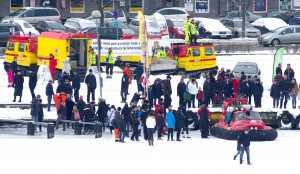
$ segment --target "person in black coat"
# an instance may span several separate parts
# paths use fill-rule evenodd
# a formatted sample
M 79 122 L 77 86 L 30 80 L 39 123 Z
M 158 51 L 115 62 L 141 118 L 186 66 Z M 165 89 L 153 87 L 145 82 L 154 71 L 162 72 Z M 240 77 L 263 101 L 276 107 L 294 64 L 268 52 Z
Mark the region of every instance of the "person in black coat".
M 148 86 L 148 97 L 147 95 L 149 102 L 149 107 L 152 108 L 153 108 L 154 104 L 153 103 L 153 99 L 154 101 L 153 95 L 152 86 Z
M 126 102 L 123 108 L 122 107 L 121 115 L 125 116 L 124 117 L 125 127 L 126 129 L 125 134 L 128 138 L 129 136 L 129 134 L 131 122 L 130 116 L 131 110 Z
M 70 97 L 72 97 L 73 91 L 72 87 L 70 83 L 70 80 L 69 79 L 65 79 L 65 83 L 59 84 L 56 90 L 56 93 L 65 93 L 70 95 Z
M 280 63 L 279 63 L 277 68 L 276 66 L 276 75 L 280 73 L 280 75 L 283 75 L 282 68 L 282 63 Z
M 171 100 L 172 91 L 171 82 L 171 78 L 169 74 L 166 79 L 165 81 L 164 79 L 164 104 L 165 108 L 169 108 L 171 106 L 172 98 Z
M 102 123 L 103 127 L 102 125 L 103 129 L 103 133 L 105 130 L 105 125 L 104 127 L 105 121 L 105 120 L 107 117 L 108 106 L 107 105 L 105 99 L 104 99 L 100 97 L 99 96 L 98 108 L 97 113 L 96 111 L 98 117 L 98 121 Z
M 253 93 L 255 105 L 256 108 L 259 108 L 257 107 L 261 108 L 261 100 L 263 93 L 264 90 L 262 85 L 259 79 L 257 79 L 255 84 L 254 85 L 253 89 Z
M 115 118 L 117 127 L 119 132 L 119 142 L 124 143 L 126 142 L 124 140 L 126 132 L 125 129 L 125 124 L 124 117 L 125 116 L 121 115 L 120 116 Z M 121 109 L 119 106 L 117 110 L 120 110 L 117 112 L 121 111 Z
M 30 113 L 33 122 L 38 122 L 38 118 L 40 110 L 40 102 L 39 104 L 41 96 L 39 95 L 37 95 L 37 98 L 35 98 L 32 100 L 30 108 L 31 108 Z M 36 131 L 36 127 L 38 126 L 34 125 L 34 131 Z
M 131 106 L 133 104 L 137 104 L 141 98 L 139 97 L 144 93 L 141 91 L 137 93 L 134 93 L 134 94 L 130 102 Z
M 52 100 L 52 98 L 54 94 L 52 82 L 52 80 L 49 80 L 49 81 L 46 87 L 47 104 L 47 110 L 49 113 L 50 109 Z
M 120 102 L 124 103 L 126 102 L 128 93 L 129 83 L 129 78 L 127 74 L 126 75 L 126 71 L 123 71 L 123 75 L 121 79 L 121 99 L 122 101 Z
M 278 108 L 280 96 L 280 91 L 278 83 L 277 85 L 277 80 L 274 79 L 272 86 L 271 85 L 270 95 L 273 99 L 273 108 L 277 107 Z
M 16 100 L 16 96 L 20 96 L 20 98 L 18 102 L 21 102 L 22 96 L 23 87 L 24 79 L 22 74 L 20 70 L 17 70 L 17 73 L 14 78 L 14 82 L 12 86 L 13 88 L 14 86 L 14 98 L 13 102 L 17 101 Z
M 212 87 L 213 87 L 210 81 L 210 78 L 208 78 L 205 82 L 203 86 L 204 100 L 204 105 L 205 103 L 208 107 L 208 103 L 209 104 L 211 99 L 213 95 L 213 91 Z
M 42 122 L 44 117 L 43 109 L 42 100 L 43 99 L 39 99 L 39 109 L 38 118 L 38 122 Z M 39 125 L 39 131 L 42 132 L 42 125 Z
M 239 86 L 238 92 L 239 90 L 239 95 L 244 98 L 248 98 L 249 90 L 249 86 L 247 82 L 246 83 L 246 78 L 242 80 Z
M 36 97 L 34 91 L 35 88 L 37 83 L 37 75 L 32 68 L 31 70 L 30 68 L 29 73 L 29 87 L 31 94 L 33 100 L 35 97 Z
M 140 79 L 144 71 L 142 64 L 143 65 L 142 63 L 138 63 L 140 64 L 135 68 L 134 73 L 136 75 L 135 79 L 136 77 L 137 87 L 138 91 L 144 91 L 143 86 L 141 84 Z
M 83 112 L 83 121 L 86 122 L 91 122 L 95 120 L 93 120 L 94 118 L 94 113 L 91 111 L 90 106 L 91 105 L 87 105 Z M 92 126 L 89 124 L 85 124 L 84 129 L 84 133 L 90 134 L 91 132 Z
M 77 105 L 76 105 L 80 115 L 81 120 L 83 120 L 83 113 L 85 106 L 86 108 L 86 104 L 83 100 L 83 97 L 82 94 L 79 98 L 79 101 L 77 103 Z
M 163 115 L 163 111 L 159 110 L 161 111 L 158 111 L 157 123 L 158 135 L 158 140 L 162 140 L 162 132 L 163 128 L 167 127 L 166 126 L 166 123 Z
M 248 98 L 248 102 L 251 106 L 252 97 L 253 93 L 253 89 L 254 83 L 252 80 L 252 78 L 249 74 L 247 81 L 247 82 L 249 86 Z
M 66 120 L 72 120 L 72 115 L 73 107 L 75 106 L 75 102 L 71 99 L 69 95 L 67 95 L 66 105 L 67 111 Z
M 65 120 L 67 113 L 67 109 L 65 105 L 67 105 L 63 102 L 61 102 L 59 108 L 57 112 L 58 117 L 56 121 L 56 130 L 59 129 L 59 123 L 62 121 L 60 120 Z M 67 130 L 66 129 L 66 125 L 65 123 L 61 123 L 63 124 L 63 131 Z
M 18 70 L 17 65 L 17 57 L 14 57 L 14 58 L 11 64 L 12 71 L 14 75 L 16 75 Z
M 153 98 L 154 104 L 155 106 L 157 101 L 163 94 L 163 90 L 161 85 L 158 80 L 157 78 L 152 86 Z
M 250 165 L 251 165 L 250 158 L 250 139 L 249 130 L 247 127 L 241 134 L 238 139 L 239 142 L 241 146 L 240 159 L 240 164 L 244 163 L 243 162 L 243 157 L 245 151 L 247 155 L 247 164 Z M 246 116 L 248 114 L 250 117 L 250 112 L 246 112 Z
M 182 130 L 185 126 L 185 115 L 182 113 L 181 108 L 182 107 L 178 107 L 178 110 L 174 112 L 175 120 L 175 128 L 177 132 L 177 137 L 176 141 L 181 141 L 180 138 L 180 134 Z
M 92 94 L 92 100 L 95 101 L 95 89 L 97 88 L 96 77 L 94 75 L 92 70 L 90 69 L 89 71 L 89 75 L 86 76 L 85 81 L 85 82 L 87 85 L 88 90 L 87 95 L 87 101 L 89 104 L 90 100 L 90 94 Z
M 291 84 L 288 80 L 288 76 L 286 75 L 284 75 L 284 80 L 280 82 L 279 87 L 281 95 L 280 100 L 280 109 L 282 108 L 283 100 L 284 99 L 285 99 L 284 102 L 284 107 L 286 110 L 286 106 L 288 101 L 289 95 Z
M 141 120 L 143 128 L 144 139 L 147 140 L 148 140 L 148 133 L 146 124 L 146 120 L 150 110 L 150 106 L 148 105 L 150 105 L 148 100 L 144 100 L 143 102 L 142 109 L 141 107 L 142 111 Z
M 290 64 L 287 64 L 287 68 L 284 72 L 284 75 L 287 75 L 287 79 L 290 83 L 294 77 L 295 74 L 293 69 L 292 69 Z
M 75 102 L 78 102 L 79 98 L 80 82 L 80 77 L 77 71 L 75 71 L 73 72 L 74 76 L 72 80 L 72 87 L 74 90 L 74 94 Z
M 184 81 L 184 78 L 181 78 L 180 81 L 180 83 L 178 83 L 177 88 L 177 96 L 179 96 L 179 106 L 183 106 L 184 104 L 184 99 L 183 95 L 184 97 L 184 92 L 186 91 L 187 87 Z
M 233 93 L 233 87 L 229 77 L 226 77 L 226 80 L 223 84 L 223 88 L 224 100 L 228 99 L 226 98 L 231 98 L 231 97 Z
M 199 126 L 201 133 L 201 137 L 204 138 L 208 138 L 209 130 L 209 118 L 207 108 L 207 107 L 204 103 L 204 106 L 203 104 L 200 112 Z

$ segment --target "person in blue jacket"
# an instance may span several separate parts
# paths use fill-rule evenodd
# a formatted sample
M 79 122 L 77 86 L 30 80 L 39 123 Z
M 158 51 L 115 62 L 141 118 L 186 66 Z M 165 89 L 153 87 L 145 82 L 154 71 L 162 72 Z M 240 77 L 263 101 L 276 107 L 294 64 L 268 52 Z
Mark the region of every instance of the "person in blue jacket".
M 135 67 L 134 73 L 136 76 L 137 87 L 138 91 L 144 91 L 144 89 L 140 81 L 140 79 L 144 71 L 142 64 L 143 65 L 141 62 L 136 68 Z
M 174 141 L 173 136 L 173 131 L 175 127 L 175 118 L 173 112 L 172 114 L 172 109 L 168 109 L 168 113 L 166 115 L 166 119 L 168 131 L 168 142 L 170 138 L 170 134 L 171 136 L 171 141 Z

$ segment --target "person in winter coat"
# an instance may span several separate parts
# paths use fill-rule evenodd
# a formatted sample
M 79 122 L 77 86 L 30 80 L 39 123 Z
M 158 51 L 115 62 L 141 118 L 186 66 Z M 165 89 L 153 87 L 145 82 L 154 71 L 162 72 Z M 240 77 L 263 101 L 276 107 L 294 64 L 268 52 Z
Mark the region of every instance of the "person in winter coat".
M 40 102 L 39 104 L 41 96 L 40 95 L 36 95 L 38 96 L 32 100 L 31 105 L 31 109 L 30 114 L 32 118 L 33 123 L 34 122 L 38 122 L 38 118 L 40 110 Z M 36 125 L 34 125 L 34 129 L 36 133 Z
M 279 63 L 277 68 L 276 66 L 276 75 L 280 73 L 281 76 L 283 74 L 282 69 L 282 63 L 280 63 Z
M 249 75 L 247 79 L 247 82 L 249 86 L 248 98 L 248 102 L 251 106 L 252 97 L 253 93 L 253 89 L 254 83 L 252 80 L 252 77 Z
M 36 97 L 34 91 L 35 88 L 37 83 L 37 75 L 32 68 L 31 70 L 30 68 L 29 73 L 29 87 L 32 98 L 32 100 Z
M 231 80 L 233 88 L 233 92 L 232 96 L 233 98 L 236 97 L 239 87 L 239 82 L 232 74 L 231 76 Z
M 184 102 L 184 93 L 187 87 L 184 81 L 184 78 L 181 78 L 180 81 L 177 86 L 177 96 L 179 96 L 179 106 L 183 106 Z
M 8 86 L 9 88 L 12 87 L 13 83 L 14 76 L 13 71 L 11 67 L 9 67 L 8 70 L 7 74 L 8 76 Z
M 90 69 L 89 72 L 90 73 L 86 76 L 85 81 L 86 84 L 88 89 L 87 96 L 87 101 L 89 104 L 90 100 L 90 94 L 92 94 L 92 100 L 95 101 L 95 90 L 97 87 L 96 78 L 93 73 L 93 70 Z
M 50 52 L 49 61 L 49 68 L 52 78 L 53 84 L 55 82 L 56 76 L 55 74 L 56 70 L 57 63 L 57 59 L 55 59 L 53 54 L 51 53 Z
M 168 130 L 168 137 L 167 141 L 169 141 L 171 135 L 171 141 L 174 141 L 173 137 L 173 133 L 175 126 L 176 121 L 175 120 L 174 114 L 172 113 L 172 109 L 168 109 L 168 113 L 166 115 L 166 119 Z
M 177 132 L 176 141 L 181 141 L 180 138 L 180 134 L 185 126 L 185 115 L 182 113 L 181 108 L 182 107 L 178 107 L 178 110 L 174 113 L 175 117 L 175 128 Z
M 61 73 L 59 73 L 58 82 L 58 84 L 63 84 L 64 83 L 66 79 L 70 80 L 70 76 L 65 72 Z
M 82 94 L 79 98 L 78 102 L 77 102 L 76 106 L 78 110 L 80 115 L 80 119 L 83 120 L 83 113 L 84 109 L 86 106 L 86 104 L 83 99 L 83 98 Z
M 239 136 L 237 142 L 237 154 L 233 156 L 235 157 L 233 158 L 235 161 L 238 156 L 239 154 L 240 156 L 241 148 L 241 144 L 239 140 Z
M 134 140 L 136 141 L 140 141 L 138 137 L 139 135 L 138 131 L 138 127 L 140 123 L 140 119 L 137 115 L 136 110 L 137 112 L 137 108 L 135 107 L 133 107 L 132 112 L 131 110 L 130 116 L 132 123 L 133 132 L 131 136 L 131 140 L 134 141 Z
M 280 94 L 281 92 L 280 103 L 280 109 L 282 108 L 283 100 L 284 98 L 284 109 L 286 109 L 286 106 L 288 101 L 290 89 L 291 86 L 289 80 L 288 82 L 288 78 L 287 75 L 284 75 L 284 80 L 279 84 Z
M 92 122 L 94 118 L 94 113 L 92 112 L 90 107 L 92 107 L 88 104 L 85 108 L 83 112 L 83 121 L 86 122 Z M 85 124 L 84 127 L 84 134 L 89 134 L 91 133 L 91 129 L 92 129 L 90 124 Z
M 130 102 L 130 104 L 137 104 L 139 102 L 141 94 L 142 96 L 143 94 L 143 92 L 141 91 L 137 92 L 139 93 L 134 93 L 134 94 Z
M 156 125 L 156 121 L 154 115 L 154 111 L 150 111 L 147 118 L 146 123 L 148 134 L 148 140 L 149 146 L 153 146 L 154 140 L 153 133 L 154 135 L 154 129 Z
M 228 99 L 226 98 L 231 98 L 233 93 L 233 87 L 229 77 L 226 77 L 226 81 L 224 82 L 223 87 L 224 100 Z
M 129 84 L 133 83 L 132 82 L 132 74 L 130 70 L 130 64 L 128 63 L 126 63 L 123 73 L 125 72 L 129 79 Z
M 44 117 L 43 107 L 42 103 L 42 99 L 39 99 L 39 109 L 38 118 L 38 122 L 42 122 Z M 39 131 L 42 132 L 42 125 L 39 125 Z
M 71 87 L 70 81 L 69 79 L 65 79 L 64 83 L 58 85 L 57 90 L 56 88 L 56 93 L 62 93 L 69 94 L 71 97 L 73 93 L 72 85 Z
M 208 78 L 204 84 L 203 86 L 204 98 L 204 104 L 208 105 L 209 104 L 211 99 L 212 99 L 213 91 L 212 86 L 210 82 L 210 78 Z
M 238 139 L 238 140 L 240 143 L 241 148 L 240 157 L 240 164 L 244 163 L 243 162 L 243 157 L 245 151 L 247 155 L 247 164 L 250 165 L 251 165 L 250 158 L 250 139 L 249 130 L 247 127 L 241 134 Z M 250 112 L 248 112 L 249 114 L 250 116 Z M 247 116 L 247 113 L 246 114 Z
M 152 109 L 154 105 L 153 104 L 153 99 L 154 101 L 153 95 L 152 86 L 148 86 L 148 97 L 147 95 L 149 102 L 150 109 L 151 107 Z
M 148 115 L 150 111 L 150 105 L 148 100 L 144 100 L 143 103 L 141 110 L 142 110 L 141 118 L 141 122 L 143 127 L 143 131 L 144 139 L 147 140 L 148 140 L 148 130 L 146 124 L 146 120 Z
M 287 75 L 287 79 L 289 83 L 290 82 L 291 84 L 292 79 L 293 79 L 295 74 L 293 69 L 292 69 L 290 64 L 287 64 L 287 67 L 285 71 L 284 70 L 284 75 Z
M 271 87 L 270 94 L 270 95 L 273 99 L 273 108 L 276 108 L 274 107 L 278 108 L 279 104 L 280 94 L 279 84 L 278 86 L 277 81 L 275 78 Z
M 249 92 L 249 86 L 247 80 L 246 82 L 246 78 L 243 78 L 240 83 L 239 87 L 238 92 L 240 96 L 240 97 L 247 98 L 248 98 Z
M 138 91 L 144 91 L 143 87 L 140 81 L 140 79 L 144 71 L 143 66 L 142 62 L 141 64 L 140 62 L 139 65 L 135 68 L 134 73 L 136 76 L 135 78 L 137 83 L 137 87 Z
M 296 109 L 297 96 L 299 91 L 299 88 L 297 82 L 295 78 L 293 78 L 291 82 L 291 87 L 290 92 L 292 100 L 292 105 L 293 109 Z
M 112 134 L 113 129 L 114 131 L 114 125 L 113 127 L 112 121 L 115 117 L 115 112 L 116 110 L 114 105 L 110 106 L 112 107 L 107 111 L 108 122 L 109 121 L 110 134 Z
M 255 107 L 258 108 L 258 107 L 261 108 L 261 100 L 263 93 L 264 90 L 262 85 L 259 79 L 257 79 L 255 84 L 253 88 L 253 93 L 254 97 Z
M 158 115 L 156 120 L 157 120 L 158 137 L 158 140 L 162 140 L 162 131 L 164 127 L 165 129 L 166 125 L 165 120 L 163 115 L 163 111 L 161 109 L 159 112 L 158 110 Z
M 200 112 L 199 126 L 201 133 L 201 137 L 204 138 L 208 138 L 209 130 L 209 118 L 207 108 L 208 107 L 204 104 L 205 105 L 202 105 Z
M 17 62 L 17 58 L 19 58 L 15 56 L 11 64 L 11 68 L 14 76 L 17 75 L 18 67 Z
M 81 80 L 79 75 L 77 71 L 75 70 L 73 73 L 74 76 L 72 80 L 72 87 L 74 90 L 74 94 L 75 102 L 78 102 L 79 98 L 79 91 L 81 86 L 80 85 L 80 80 Z
M 81 120 L 81 116 L 79 111 L 75 105 L 73 108 L 72 114 L 72 118 L 73 116 L 74 121 L 80 121 Z
M 206 81 L 206 76 L 204 72 L 202 72 L 200 76 L 199 87 L 201 87 L 202 90 L 204 85 L 204 84 Z
M 49 113 L 50 109 L 52 100 L 52 98 L 54 94 L 52 82 L 52 80 L 49 80 L 49 81 L 46 87 L 47 104 L 47 110 Z
M 157 78 L 152 86 L 152 90 L 153 94 L 154 105 L 156 105 L 158 99 L 161 98 L 162 94 L 163 96 L 163 90 L 161 85 L 158 80 Z
M 198 101 L 198 107 L 200 107 L 202 105 L 204 96 L 203 92 L 199 86 L 198 91 L 196 98 Z
M 121 79 L 121 99 L 122 101 L 120 102 L 125 103 L 127 99 L 128 91 L 130 80 L 125 70 L 123 71 L 123 75 Z
M 128 105 L 128 103 L 125 103 L 124 107 L 122 108 L 121 115 L 125 116 L 124 117 L 125 127 L 125 133 L 126 137 L 129 137 L 130 126 L 131 124 L 130 116 L 131 110 Z
M 241 78 L 240 76 L 239 82 L 243 82 L 241 81 L 246 80 L 246 76 L 243 70 L 241 73 Z
M 75 103 L 71 98 L 69 94 L 67 94 L 66 106 L 67 110 L 66 120 L 72 120 L 72 115 L 73 109 L 75 105 Z M 67 124 L 68 126 L 70 125 L 68 124 Z
M 106 118 L 108 118 L 107 115 L 108 109 L 109 109 L 106 103 L 105 99 L 104 99 L 101 97 L 99 97 L 98 100 L 98 109 L 97 111 L 98 121 L 102 123 L 103 131 L 105 131 L 105 126 L 104 126 Z
M 69 57 L 66 57 L 65 61 L 63 61 L 62 68 L 62 72 L 65 72 L 70 75 L 71 70 L 70 59 Z
M 59 129 L 59 125 L 61 121 L 61 120 L 65 120 L 67 113 L 67 109 L 65 105 L 67 105 L 63 102 L 61 102 L 59 108 L 57 112 L 58 117 L 56 121 L 56 130 Z M 63 131 L 67 130 L 66 129 L 66 125 L 65 123 L 61 123 L 63 124 Z
M 120 114 L 121 110 L 121 109 L 119 106 L 116 113 L 118 113 L 115 117 L 116 123 L 119 133 L 120 137 L 119 135 L 119 142 L 124 143 L 125 143 L 124 139 L 125 139 L 126 132 L 125 127 L 124 115 Z
M 24 79 L 22 74 L 20 70 L 17 70 L 17 73 L 14 78 L 14 82 L 12 86 L 14 89 L 14 98 L 13 102 L 16 102 L 16 96 L 20 96 L 20 98 L 18 102 L 21 102 L 22 96 L 23 87 Z
M 166 80 L 164 80 L 164 104 L 165 108 L 169 108 L 171 105 L 172 100 L 171 98 L 172 92 L 171 81 L 171 77 L 168 75 Z
M 196 80 L 194 79 L 193 78 L 191 84 L 190 82 L 188 86 L 189 92 L 191 95 L 191 102 L 187 103 L 190 105 L 187 107 L 191 108 L 189 107 L 195 108 L 195 99 L 198 92 L 197 86 L 196 84 Z

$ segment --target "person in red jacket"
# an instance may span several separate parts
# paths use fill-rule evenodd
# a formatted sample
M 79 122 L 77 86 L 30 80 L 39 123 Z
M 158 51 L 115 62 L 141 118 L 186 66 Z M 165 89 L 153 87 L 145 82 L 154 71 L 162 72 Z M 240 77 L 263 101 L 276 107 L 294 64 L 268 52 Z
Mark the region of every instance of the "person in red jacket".
M 55 59 L 53 54 L 51 53 L 50 52 L 49 61 L 49 67 L 52 78 L 53 84 L 55 81 L 55 74 L 57 62 L 57 59 Z
M 125 71 L 129 78 L 129 84 L 133 83 L 132 82 L 132 74 L 130 70 L 130 66 L 127 62 L 124 69 L 124 73 Z
M 233 97 L 232 95 L 233 98 L 236 97 L 238 90 L 239 86 L 239 82 L 232 74 L 231 77 L 233 89 Z

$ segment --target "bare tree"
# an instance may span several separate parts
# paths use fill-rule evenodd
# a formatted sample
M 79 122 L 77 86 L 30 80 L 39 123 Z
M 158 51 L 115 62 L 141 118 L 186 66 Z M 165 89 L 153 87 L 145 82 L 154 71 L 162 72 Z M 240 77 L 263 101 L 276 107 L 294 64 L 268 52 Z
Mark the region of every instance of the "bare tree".
M 99 11 L 101 15 L 100 22 L 100 26 L 103 27 L 104 27 L 104 7 L 105 7 L 113 1 L 111 0 L 91 0 L 94 1 L 97 3 Z
M 243 15 L 242 22 L 242 38 L 245 38 L 245 29 L 246 17 L 246 13 L 248 9 L 255 1 L 256 0 L 231 0 L 232 2 L 237 4 L 240 7 L 243 14 L 241 15 Z

